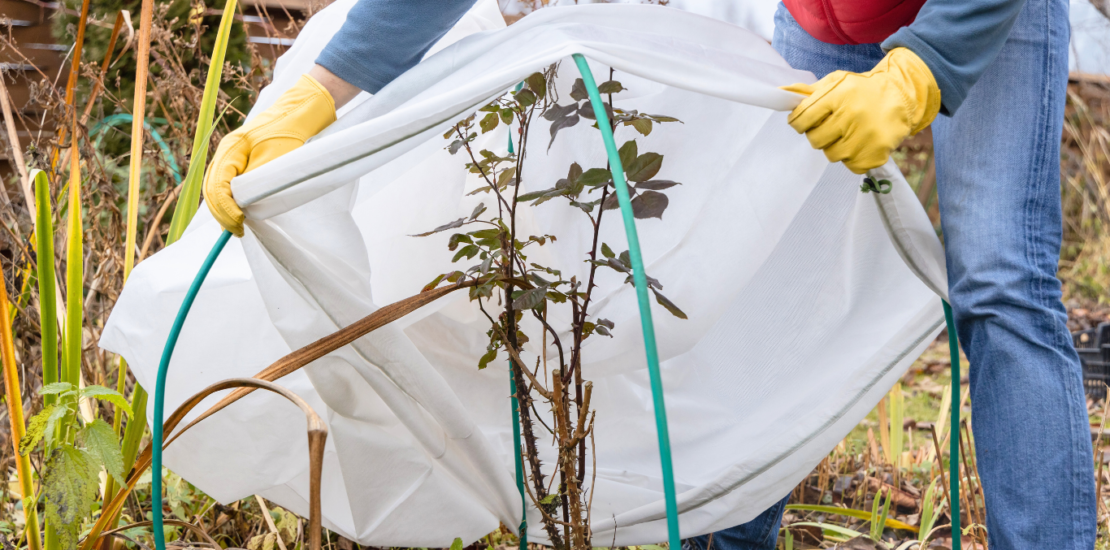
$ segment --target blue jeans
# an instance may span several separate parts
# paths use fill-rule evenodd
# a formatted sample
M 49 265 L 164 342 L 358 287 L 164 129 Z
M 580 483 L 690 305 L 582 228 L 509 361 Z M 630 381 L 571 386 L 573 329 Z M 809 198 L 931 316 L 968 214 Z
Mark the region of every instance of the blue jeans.
M 1096 538 L 1096 502 L 1091 441 L 1080 364 L 1067 328 L 1060 283 L 1056 276 L 1062 233 L 1059 153 L 1066 95 L 1069 30 L 1067 0 L 1027 0 L 1004 47 L 952 117 L 941 116 L 932 124 L 942 227 L 944 234 L 950 297 L 960 342 L 970 361 L 970 386 L 979 470 L 985 493 L 990 548 L 994 550 L 1091 550 Z M 885 55 L 878 45 L 830 45 L 810 37 L 781 4 L 777 13 L 773 45 L 791 66 L 823 76 L 837 69 L 858 72 L 870 70 Z M 784 503 L 778 503 L 753 522 L 713 534 L 713 550 L 773 550 Z M 701 550 L 707 548 L 708 536 L 690 540 Z M 772 525 L 774 534 L 760 528 Z

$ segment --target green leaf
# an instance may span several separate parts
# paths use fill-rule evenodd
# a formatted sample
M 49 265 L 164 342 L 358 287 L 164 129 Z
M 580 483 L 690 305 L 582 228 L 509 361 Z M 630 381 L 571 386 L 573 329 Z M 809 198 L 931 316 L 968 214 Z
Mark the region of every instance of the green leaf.
M 598 187 L 606 184 L 611 181 L 611 173 L 609 170 L 602 168 L 592 168 L 582 173 L 580 180 L 584 185 L 592 187 Z
M 458 251 L 452 260 L 453 263 L 459 260 L 464 257 L 468 259 L 473 258 L 480 250 L 478 246 L 474 245 L 467 245 Z
M 436 277 L 433 281 L 426 285 L 422 288 L 421 292 L 425 292 L 433 289 L 437 287 L 439 283 L 443 281 L 444 278 L 446 278 L 447 274 L 441 274 Z
M 494 129 L 498 126 L 499 120 L 498 114 L 494 113 L 490 113 L 483 117 L 479 124 L 483 134 L 488 132 Z
M 125 484 L 123 458 L 118 440 L 111 426 L 101 419 L 96 419 L 81 430 L 79 437 L 86 451 L 103 465 L 105 469 L 121 486 Z
M 480 203 L 471 213 L 470 220 L 474 220 L 480 215 L 487 209 L 484 203 Z
M 496 102 L 485 105 L 479 109 L 479 112 L 496 113 L 501 109 L 500 105 Z
M 663 156 L 657 153 L 649 152 L 638 156 L 629 164 L 625 166 L 626 175 L 629 180 L 635 182 L 641 182 L 649 180 L 657 174 L 662 166 Z
M 676 118 L 668 116 L 662 115 L 648 115 L 656 122 L 661 122 L 659 123 L 668 122 L 683 122 Z
M 619 156 L 622 166 L 625 168 L 626 172 L 632 163 L 634 162 L 638 155 L 638 149 L 635 140 L 629 140 L 622 145 L 619 150 Z
M 488 351 L 480 358 L 478 366 L 479 370 L 481 370 L 487 367 L 489 363 L 496 359 L 497 355 L 497 349 L 493 349 Z
M 503 108 L 500 112 L 500 118 L 503 123 L 508 124 L 512 123 L 513 117 L 513 111 L 507 108 Z
M 569 116 L 577 112 L 579 108 L 578 104 L 573 103 L 566 106 L 561 106 L 557 104 L 550 106 L 541 116 L 546 120 L 554 122 L 555 120 Z
M 102 399 L 111 402 L 130 417 L 133 414 L 129 402 L 120 393 L 115 390 L 101 386 L 93 385 L 85 388 L 80 391 L 81 398 L 93 398 Z
M 582 78 L 577 78 L 573 84 L 571 89 L 570 96 L 577 101 L 588 100 L 588 93 Z
M 460 148 L 464 145 L 463 141 L 456 139 L 447 147 L 447 149 L 451 155 L 456 154 Z
M 681 319 L 688 319 L 687 315 L 672 302 L 653 287 L 649 287 L 655 296 L 657 303 L 662 306 L 673 315 Z
M 546 95 L 547 85 L 545 76 L 539 72 L 535 72 L 524 80 L 529 90 L 535 93 L 538 98 L 542 99 Z
M 633 128 L 637 130 L 642 135 L 646 136 L 650 134 L 652 130 L 652 121 L 648 119 L 639 118 L 632 121 Z
M 821 514 L 838 515 L 870 521 L 871 517 L 871 512 L 848 508 L 843 508 L 834 506 L 802 504 L 788 504 L 785 509 L 817 512 Z M 889 517 L 886 522 L 886 526 L 890 528 L 914 532 L 918 532 L 918 528 L 900 521 Z
M 536 94 L 529 90 L 525 89 L 515 93 L 514 96 L 517 102 L 523 107 L 527 107 L 536 103 L 537 99 Z
M 67 549 L 76 548 L 79 530 L 85 518 L 90 517 L 96 504 L 96 496 L 98 488 L 98 469 L 87 452 L 69 445 L 65 445 L 52 453 L 44 466 L 43 491 L 45 506 L 46 521 L 56 530 L 60 548 Z
M 555 188 L 548 189 L 522 194 L 517 197 L 518 202 L 526 202 L 534 200 L 554 191 L 555 191 Z
M 615 254 L 612 250 L 607 244 L 603 242 L 601 246 L 601 250 L 604 257 L 609 258 L 615 258 Z
M 55 383 L 47 384 L 40 388 L 38 392 L 41 395 L 51 395 L 64 393 L 73 389 L 73 385 L 67 382 L 57 382 Z
M 55 423 L 69 412 L 68 406 L 53 404 L 48 404 L 38 413 L 31 418 L 28 424 L 27 429 L 19 444 L 20 454 L 25 456 L 34 449 L 38 442 L 46 436 L 49 445 L 53 437 Z
M 466 218 L 461 218 L 440 226 L 430 231 L 411 236 L 418 237 L 424 237 L 450 229 L 457 228 L 465 224 L 467 220 Z
M 514 297 L 513 304 L 514 309 L 521 310 L 529 310 L 538 307 L 543 303 L 547 289 L 543 287 L 537 287 L 522 292 L 518 296 Z
M 631 204 L 635 219 L 661 218 L 665 210 L 669 204 L 669 200 L 667 196 L 656 191 L 644 191 L 631 200 Z
M 552 493 L 543 498 L 540 502 L 544 505 L 548 505 L 554 502 L 559 495 L 556 493 Z
M 579 116 L 575 115 L 571 115 L 557 119 L 551 124 L 550 129 L 551 140 L 549 143 L 548 149 L 549 151 L 558 132 L 566 128 L 574 127 L 580 120 Z
M 636 190 L 663 190 L 674 186 L 681 185 L 680 183 L 669 180 L 648 180 L 635 185 Z
M 451 544 L 449 550 L 463 550 L 464 546 L 461 538 L 455 538 Z
M 624 90 L 624 89 L 621 83 L 617 81 L 610 80 L 605 82 L 598 86 L 599 93 L 605 94 L 618 93 Z

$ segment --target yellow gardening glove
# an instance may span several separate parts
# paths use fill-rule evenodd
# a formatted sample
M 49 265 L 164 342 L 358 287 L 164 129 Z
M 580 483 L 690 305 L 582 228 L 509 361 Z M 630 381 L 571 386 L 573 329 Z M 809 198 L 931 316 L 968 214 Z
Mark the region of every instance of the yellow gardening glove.
M 233 198 L 230 183 L 233 178 L 273 160 L 303 145 L 306 140 L 317 134 L 336 120 L 335 104 L 330 94 L 316 79 L 305 74 L 271 106 L 252 120 L 223 138 L 217 148 L 203 184 L 203 194 L 210 211 L 221 226 L 239 237 L 243 235 L 244 214 Z
M 798 84 L 782 87 L 786 90 L 809 96 L 793 110 L 788 119 L 789 124 L 800 133 L 805 133 L 812 146 L 823 151 L 830 162 L 842 161 L 851 171 L 860 174 L 886 163 L 892 150 L 906 138 L 921 131 L 933 121 L 941 106 L 940 91 L 929 67 L 915 54 L 907 48 L 895 48 L 871 71 L 864 73 L 835 71 L 812 85 Z

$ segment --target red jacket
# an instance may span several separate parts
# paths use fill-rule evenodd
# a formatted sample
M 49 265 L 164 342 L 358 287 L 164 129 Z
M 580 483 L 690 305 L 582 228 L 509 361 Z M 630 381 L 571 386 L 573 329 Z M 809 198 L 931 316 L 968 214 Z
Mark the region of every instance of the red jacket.
M 900 28 L 911 23 L 926 0 L 783 0 L 785 6 L 802 28 L 815 38 L 823 42 L 835 44 L 859 44 L 880 43 Z

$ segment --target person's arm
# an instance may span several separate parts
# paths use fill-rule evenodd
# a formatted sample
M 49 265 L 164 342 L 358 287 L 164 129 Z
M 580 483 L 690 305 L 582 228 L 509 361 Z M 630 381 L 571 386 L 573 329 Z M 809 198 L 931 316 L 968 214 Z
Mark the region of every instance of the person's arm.
M 360 0 L 350 11 L 344 24 L 317 58 L 316 64 L 342 81 L 374 94 L 394 79 L 418 63 L 429 49 L 472 7 L 476 0 Z
M 995 58 L 1006 41 L 1025 0 L 928 0 L 923 6 L 912 24 L 899 30 L 882 43 L 883 50 L 889 51 L 898 47 L 905 47 L 919 56 L 929 68 L 941 92 L 942 113 L 950 115 L 956 111 L 966 97 L 969 90 Z
M 238 236 L 243 236 L 244 214 L 233 198 L 230 183 L 233 178 L 258 167 L 297 148 L 336 120 L 336 110 L 354 98 L 361 89 L 374 93 L 420 61 L 429 48 L 445 34 L 473 4 L 476 0 L 360 0 L 349 12 L 346 21 L 318 58 L 317 65 L 304 75 L 269 108 L 221 140 L 204 180 L 202 191 L 207 205 L 220 226 Z

